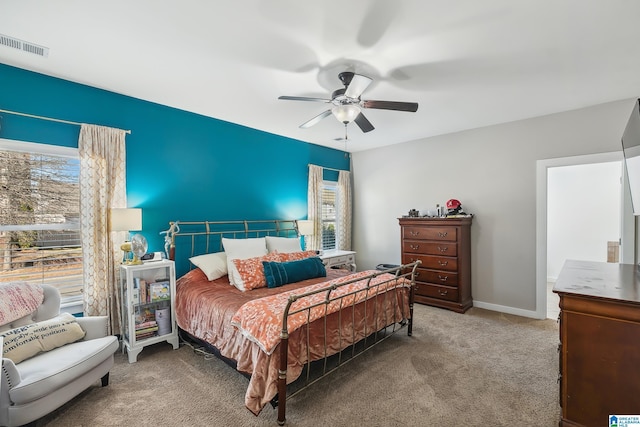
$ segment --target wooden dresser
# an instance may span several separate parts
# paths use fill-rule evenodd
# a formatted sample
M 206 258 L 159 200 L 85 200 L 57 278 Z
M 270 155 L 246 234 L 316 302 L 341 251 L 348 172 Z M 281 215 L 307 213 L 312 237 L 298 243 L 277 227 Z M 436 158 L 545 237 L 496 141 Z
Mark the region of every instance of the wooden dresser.
M 636 265 L 575 261 L 570 260 L 565 263 L 553 290 L 560 296 L 560 325 L 559 366 L 560 404 L 563 410 L 559 426 L 571 426 L 600 427 L 609 425 L 609 415 L 640 415 L 640 281 Z
M 419 260 L 423 263 L 417 270 L 416 275 L 415 302 L 446 308 L 463 313 L 473 305 L 471 293 L 471 262 L 470 235 L 471 217 L 457 218 L 416 218 L 404 217 L 399 219 L 401 230 L 402 263 L 407 264 Z

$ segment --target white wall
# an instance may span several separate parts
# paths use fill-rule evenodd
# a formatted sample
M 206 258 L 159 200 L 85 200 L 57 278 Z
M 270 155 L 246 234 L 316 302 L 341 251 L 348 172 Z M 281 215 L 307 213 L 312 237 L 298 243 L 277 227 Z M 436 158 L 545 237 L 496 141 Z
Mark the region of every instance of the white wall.
M 472 296 L 478 303 L 507 311 L 511 308 L 525 312 L 536 312 L 536 160 L 621 150 L 620 138 L 630 115 L 634 100 L 630 99 L 578 110 L 424 139 L 397 145 L 353 153 L 352 166 L 354 181 L 354 224 L 353 247 L 357 252 L 358 269 L 373 268 L 379 263 L 400 263 L 400 238 L 397 218 L 413 209 L 425 209 L 452 198 L 460 200 L 465 211 L 475 214 L 472 227 Z
M 547 213 L 547 278 L 555 281 L 566 259 L 574 259 L 603 262 L 607 261 L 607 241 L 618 241 L 620 236 L 621 178 L 622 166 L 621 161 L 548 168 Z

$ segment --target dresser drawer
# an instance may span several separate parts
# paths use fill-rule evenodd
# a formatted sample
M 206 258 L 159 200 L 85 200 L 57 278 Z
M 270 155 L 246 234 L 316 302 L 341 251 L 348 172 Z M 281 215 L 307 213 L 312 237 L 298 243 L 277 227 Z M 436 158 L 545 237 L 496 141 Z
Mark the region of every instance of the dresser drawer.
M 457 256 L 457 244 L 454 242 L 436 242 L 428 241 L 404 240 L 402 247 L 403 253 L 410 253 L 434 255 Z
M 457 241 L 457 229 L 454 227 L 447 227 L 445 226 L 439 227 L 406 226 L 402 228 L 403 232 L 403 239 L 414 240 L 430 240 L 453 241 Z
M 435 285 L 416 282 L 415 294 L 417 295 L 446 300 L 451 301 L 458 301 L 458 289 L 453 287 Z
M 416 272 L 416 281 L 432 283 L 433 284 L 450 286 L 457 287 L 458 283 L 458 274 L 454 272 L 440 271 L 436 271 L 419 268 Z
M 399 219 L 401 243 L 401 257 L 402 265 L 417 261 L 422 262 L 416 270 L 415 302 L 448 309 L 461 313 L 467 311 L 473 304 L 471 293 L 470 230 L 472 217 L 449 218 L 427 218 L 403 217 Z
M 457 272 L 458 268 L 458 259 L 454 257 L 450 257 L 427 255 L 416 255 L 403 253 L 402 258 L 402 263 L 405 264 L 420 260 L 422 263 L 421 267 L 427 269 L 431 269 Z

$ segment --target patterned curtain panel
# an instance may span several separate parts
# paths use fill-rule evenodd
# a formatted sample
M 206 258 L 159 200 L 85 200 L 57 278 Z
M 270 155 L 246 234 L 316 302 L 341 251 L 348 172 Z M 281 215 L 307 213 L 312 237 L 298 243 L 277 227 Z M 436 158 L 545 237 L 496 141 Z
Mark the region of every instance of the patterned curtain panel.
M 80 214 L 83 257 L 84 301 L 84 310 L 86 315 L 109 315 L 110 333 L 121 333 L 120 316 L 120 299 L 117 285 L 119 272 L 120 244 L 125 238 L 123 232 L 109 233 L 109 208 L 126 208 L 125 167 L 125 131 L 106 127 L 82 124 L 78 144 L 80 160 Z
M 322 213 L 321 196 L 323 177 L 323 168 L 315 165 L 309 165 L 308 198 L 308 220 L 313 221 L 314 227 L 314 234 L 310 236 L 305 236 L 306 249 L 311 250 L 318 250 L 322 249 L 322 221 L 321 223 Z
M 337 206 L 336 219 L 337 223 L 336 248 L 342 250 L 351 250 L 352 211 L 352 202 L 351 187 L 350 172 L 346 171 L 340 171 L 339 174 L 337 190 Z

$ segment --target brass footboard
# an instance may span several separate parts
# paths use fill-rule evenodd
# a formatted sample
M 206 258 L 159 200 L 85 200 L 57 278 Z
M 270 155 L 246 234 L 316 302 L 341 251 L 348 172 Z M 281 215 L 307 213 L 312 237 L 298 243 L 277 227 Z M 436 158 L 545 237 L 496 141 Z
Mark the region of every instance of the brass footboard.
M 290 398 L 369 349 L 384 341 L 406 325 L 408 337 L 412 335 L 413 307 L 416 269 L 421 261 L 365 275 L 361 274 L 351 281 L 346 277 L 344 281 L 308 292 L 290 296 L 284 311 L 279 347 L 274 354 L 279 356 L 279 360 L 273 363 L 279 367 L 277 373 L 277 390 L 278 424 L 285 424 L 286 400 Z M 176 261 L 176 270 L 183 273 L 194 267 L 189 261 L 190 257 L 222 250 L 222 238 L 250 238 L 267 236 L 294 237 L 299 236 L 296 220 L 277 220 L 255 221 L 241 220 L 237 221 L 225 221 L 171 222 L 169 230 L 165 231 L 165 249 L 171 259 L 175 259 L 177 237 L 182 242 L 181 247 L 186 255 Z M 319 307 L 324 308 L 326 314 L 313 321 L 306 315 L 306 324 L 295 330 L 289 330 L 288 323 L 290 317 L 311 312 Z M 298 389 L 291 389 L 287 396 L 287 372 L 292 377 L 297 376 L 301 365 L 305 374 L 300 376 L 295 385 L 303 385 Z M 366 281 L 366 286 L 350 293 L 346 292 L 344 287 L 360 281 Z M 327 307 L 338 305 L 338 310 L 327 315 Z M 364 291 L 366 295 L 362 300 L 353 296 Z M 324 293 L 324 298 L 312 299 L 312 297 Z M 312 371 L 312 363 L 320 369 Z M 289 360 L 289 350 L 293 356 Z M 300 305 L 293 304 L 300 300 Z M 292 362 L 292 369 L 287 367 Z M 389 277 L 381 275 L 389 273 Z
M 416 261 L 399 267 L 373 273 L 364 278 L 359 278 L 325 288 L 291 296 L 284 311 L 280 347 L 280 367 L 278 371 L 278 425 L 284 425 L 286 418 L 286 400 L 316 382 L 356 356 L 385 340 L 406 324 L 408 337 L 412 335 L 413 307 L 413 300 L 415 281 L 415 271 L 421 261 Z M 338 352 L 329 349 L 328 337 L 328 316 L 323 317 L 324 336 L 323 355 L 320 359 L 312 357 L 310 341 L 311 326 L 308 321 L 306 325 L 306 383 L 299 389 L 287 397 L 287 377 L 289 346 L 289 338 L 288 321 L 289 317 L 301 313 L 307 313 L 319 306 L 325 306 L 325 312 L 329 305 L 339 304 L 339 310 L 332 314 L 338 318 Z M 365 301 L 353 299 L 354 294 L 363 292 L 363 290 L 335 295 L 338 288 L 363 280 L 367 281 Z M 291 308 L 295 302 L 320 293 L 326 293 L 323 301 L 312 304 L 305 304 L 303 308 L 295 310 Z M 323 360 L 321 371 L 317 377 L 310 381 L 311 363 Z M 408 313 L 402 313 L 403 309 L 400 305 L 403 297 L 398 295 L 408 291 Z M 364 331 L 358 329 L 355 324 L 363 320 L 355 314 L 358 308 L 364 315 Z M 390 272 L 394 277 L 381 281 L 372 282 L 374 278 Z M 337 356 L 336 366 L 329 368 L 327 362 L 330 356 Z M 342 351 L 351 348 L 351 357 L 342 359 Z M 409 288 L 397 287 L 400 282 L 409 282 Z M 369 330 L 368 319 L 373 317 L 373 327 Z M 356 346 L 364 341 L 363 347 L 356 352 Z M 351 335 L 342 337 L 345 330 Z M 342 305 L 348 299 L 352 299 L 350 303 Z M 373 309 L 374 313 L 366 312 Z M 356 335 L 363 335 L 361 339 Z M 367 344 L 367 340 L 373 341 Z

